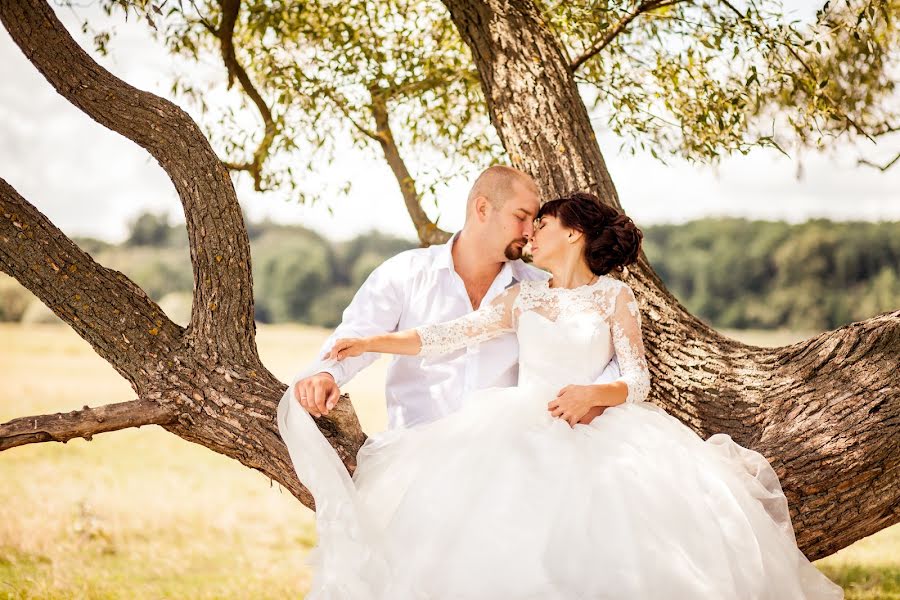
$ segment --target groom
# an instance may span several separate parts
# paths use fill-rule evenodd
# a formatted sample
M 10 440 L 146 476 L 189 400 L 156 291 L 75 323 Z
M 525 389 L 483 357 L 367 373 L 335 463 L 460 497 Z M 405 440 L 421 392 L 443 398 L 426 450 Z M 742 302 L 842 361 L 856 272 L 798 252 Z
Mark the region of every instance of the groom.
M 482 172 L 473 184 L 467 199 L 465 225 L 444 244 L 404 251 L 384 262 L 370 274 L 344 312 L 342 322 L 324 344 L 318 356 L 325 357 L 337 339 L 381 334 L 454 319 L 479 308 L 518 281 L 547 279 L 549 274 L 522 261 L 522 251 L 533 234 L 533 222 L 540 205 L 538 187 L 530 176 L 510 166 L 494 165 Z M 518 343 L 514 333 L 507 333 L 482 343 L 438 357 L 394 356 L 387 371 L 386 388 L 388 428 L 408 427 L 436 420 L 459 409 L 464 395 L 479 388 L 515 386 L 518 380 Z M 303 407 L 316 418 L 326 414 L 339 400 L 341 387 L 378 358 L 378 354 L 368 353 L 338 362 L 319 359 L 305 371 L 315 374 L 297 381 L 293 393 Z M 595 383 L 613 381 L 620 373 L 614 358 Z M 585 424 L 603 411 L 596 408 L 580 421 Z M 572 385 L 560 393 L 578 393 Z

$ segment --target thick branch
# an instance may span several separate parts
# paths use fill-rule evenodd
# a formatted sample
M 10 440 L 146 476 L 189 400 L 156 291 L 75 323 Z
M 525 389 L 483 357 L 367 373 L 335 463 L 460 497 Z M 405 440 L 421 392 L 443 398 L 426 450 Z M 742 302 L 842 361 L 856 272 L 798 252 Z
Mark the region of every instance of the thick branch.
M 185 208 L 195 283 L 192 319 L 186 331 L 169 321 L 143 291 L 120 273 L 96 264 L 8 185 L 0 179 L 0 265 L 40 297 L 84 338 L 131 383 L 141 401 L 60 416 L 20 418 L 3 426 L 3 447 L 74 437 L 154 422 L 178 436 L 235 459 L 281 482 L 309 507 L 313 499 L 297 480 L 274 420 L 276 405 L 286 388 L 260 362 L 255 343 L 248 240 L 230 176 L 190 117 L 170 102 L 132 88 L 102 69 L 76 45 L 47 5 L 36 0 L 0 3 L 0 19 L 29 59 L 62 95 L 100 123 L 147 148 L 170 175 Z M 318 425 L 352 471 L 356 452 L 365 439 L 350 403 L 346 400 Z
M 194 121 L 180 108 L 166 100 L 128 85 L 98 65 L 70 36 L 47 3 L 41 0 L 23 0 L 14 2 L 0 2 L 0 19 L 19 48 L 60 94 L 96 121 L 145 148 L 168 173 L 183 204 L 190 243 L 194 280 L 194 300 L 188 338 L 191 344 L 211 356 L 228 355 L 249 342 L 255 352 L 249 243 L 230 175 Z
M 571 62 L 570 67 L 573 72 L 604 49 L 619 35 L 627 28 L 630 23 L 640 15 L 651 11 L 660 8 L 673 5 L 684 0 L 647 0 L 639 5 L 634 12 L 627 14 L 610 28 L 604 32 L 602 36 L 593 43 L 579 56 Z
M 18 418 L 0 425 L 0 451 L 27 444 L 53 441 L 64 443 L 75 438 L 83 438 L 90 441 L 95 434 L 152 424 L 162 425 L 172 422 L 175 418 L 169 409 L 154 402 L 141 399 L 108 405 L 93 408 L 84 405 L 83 409 L 69 412 Z
M 263 192 L 262 181 L 262 169 L 275 137 L 277 130 L 271 111 L 250 79 L 246 71 L 237 59 L 233 41 L 233 35 L 240 7 L 240 0 L 222 0 L 222 21 L 219 29 L 212 32 L 220 39 L 222 58 L 228 73 L 228 88 L 236 78 L 244 91 L 257 108 L 265 126 L 265 135 L 254 152 L 252 161 L 241 163 L 224 162 L 230 170 L 246 171 L 253 177 L 255 190 Z
M 387 110 L 387 102 L 382 94 L 372 92 L 372 110 L 376 125 L 377 140 L 382 147 L 386 159 L 390 166 L 399 185 L 408 212 L 416 228 L 418 236 L 423 245 L 440 244 L 446 242 L 452 235 L 440 229 L 430 219 L 421 206 L 421 199 L 416 189 L 415 181 L 408 170 L 393 137 Z
M 97 263 L 0 177 L 0 269 L 14 277 L 68 324 L 137 389 L 155 367 L 158 358 L 180 343 L 183 329 L 171 321 L 143 290 L 120 272 L 106 268 Z

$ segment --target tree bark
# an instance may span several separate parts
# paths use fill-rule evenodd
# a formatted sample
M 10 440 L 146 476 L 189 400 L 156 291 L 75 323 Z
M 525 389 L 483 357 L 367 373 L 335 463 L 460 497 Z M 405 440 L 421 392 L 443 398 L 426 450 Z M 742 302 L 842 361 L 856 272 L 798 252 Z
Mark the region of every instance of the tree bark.
M 82 410 L 70 412 L 19 418 L 0 425 L 0 451 L 25 444 L 55 441 L 64 443 L 71 439 L 80 437 L 90 441 L 94 434 L 151 424 L 167 424 L 175 418 L 164 405 L 140 400 L 134 400 L 95 408 L 84 406 Z
M 151 153 L 171 178 L 184 207 L 194 276 L 194 298 L 191 319 L 187 329 L 172 323 L 157 305 L 125 275 L 97 264 L 10 185 L 0 178 L 0 267 L 34 293 L 133 385 L 138 400 L 64 414 L 24 417 L 0 425 L 0 449 L 44 441 L 58 441 L 154 423 L 181 437 L 233 458 L 279 482 L 307 506 L 315 507 L 310 493 L 298 482 L 275 421 L 276 407 L 286 387 L 262 365 L 256 348 L 249 241 L 230 176 L 193 119 L 171 102 L 129 86 L 98 65 L 75 42 L 43 0 L 0 2 L 0 20 L 25 55 L 61 95 L 101 124 L 134 141 Z M 351 471 L 364 436 L 348 401 L 317 422 Z
M 811 560 L 823 557 L 900 520 L 900 310 L 874 317 L 787 347 L 772 349 L 752 347 L 725 337 L 689 313 L 665 287 L 643 255 L 624 275 L 639 299 L 643 316 L 643 331 L 653 382 L 651 399 L 705 438 L 714 433 L 727 432 L 739 443 L 763 453 L 775 467 L 789 502 L 799 545 Z M 579 190 L 593 190 L 605 203 L 622 208 L 570 70 L 571 63 L 532 0 L 444 0 L 480 72 L 491 120 L 514 164 L 536 178 L 546 199 Z
M 0 2 L 0 17 L 16 44 L 57 91 L 98 123 L 130 139 L 148 151 L 169 175 L 183 204 L 189 238 L 194 280 L 194 300 L 191 319 L 185 338 L 192 347 L 213 357 L 236 355 L 249 351 L 255 354 L 252 285 L 249 266 L 249 241 L 243 225 L 233 185 L 227 170 L 218 159 L 196 123 L 180 108 L 168 101 L 130 86 L 105 70 L 78 46 L 44 2 Z

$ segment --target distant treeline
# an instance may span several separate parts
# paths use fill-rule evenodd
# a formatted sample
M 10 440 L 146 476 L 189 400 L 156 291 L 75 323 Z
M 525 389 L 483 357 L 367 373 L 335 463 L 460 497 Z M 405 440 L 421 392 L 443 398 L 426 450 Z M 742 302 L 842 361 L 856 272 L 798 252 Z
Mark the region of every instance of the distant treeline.
M 719 328 L 786 328 L 806 330 L 830 329 L 900 307 L 900 222 L 835 222 L 818 218 L 801 224 L 728 218 L 695 220 L 681 225 L 659 225 L 645 228 L 645 250 L 649 260 L 668 287 L 692 313 Z
M 697 220 L 680 225 L 645 226 L 645 252 L 665 283 L 692 313 L 719 328 L 755 328 L 828 329 L 900 307 L 900 222 L 838 222 L 815 220 L 795 225 L 780 222 L 717 218 Z M 334 327 L 356 290 L 376 266 L 392 255 L 418 245 L 414 242 L 374 232 L 343 242 L 332 242 L 308 228 L 266 222 L 248 223 L 253 267 L 256 319 L 265 323 L 292 321 Z M 88 238 L 76 241 L 99 262 L 130 276 L 177 321 L 185 323 L 189 315 L 192 278 L 185 226 L 168 224 L 165 218 L 147 213 L 134 220 L 127 242 L 116 246 Z M 43 314 L 30 293 L 9 279 L 0 284 L 0 320 L 29 320 L 28 313 Z

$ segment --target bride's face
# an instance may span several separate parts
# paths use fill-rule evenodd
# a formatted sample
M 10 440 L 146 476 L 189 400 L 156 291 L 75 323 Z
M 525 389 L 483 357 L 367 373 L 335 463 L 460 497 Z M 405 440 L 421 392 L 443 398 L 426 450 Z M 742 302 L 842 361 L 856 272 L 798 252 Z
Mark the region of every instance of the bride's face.
M 556 216 L 545 215 L 535 222 L 535 230 L 531 242 L 531 251 L 533 262 L 536 266 L 544 268 L 549 267 L 564 257 L 572 250 L 572 246 L 569 242 L 572 230 L 563 226 Z

